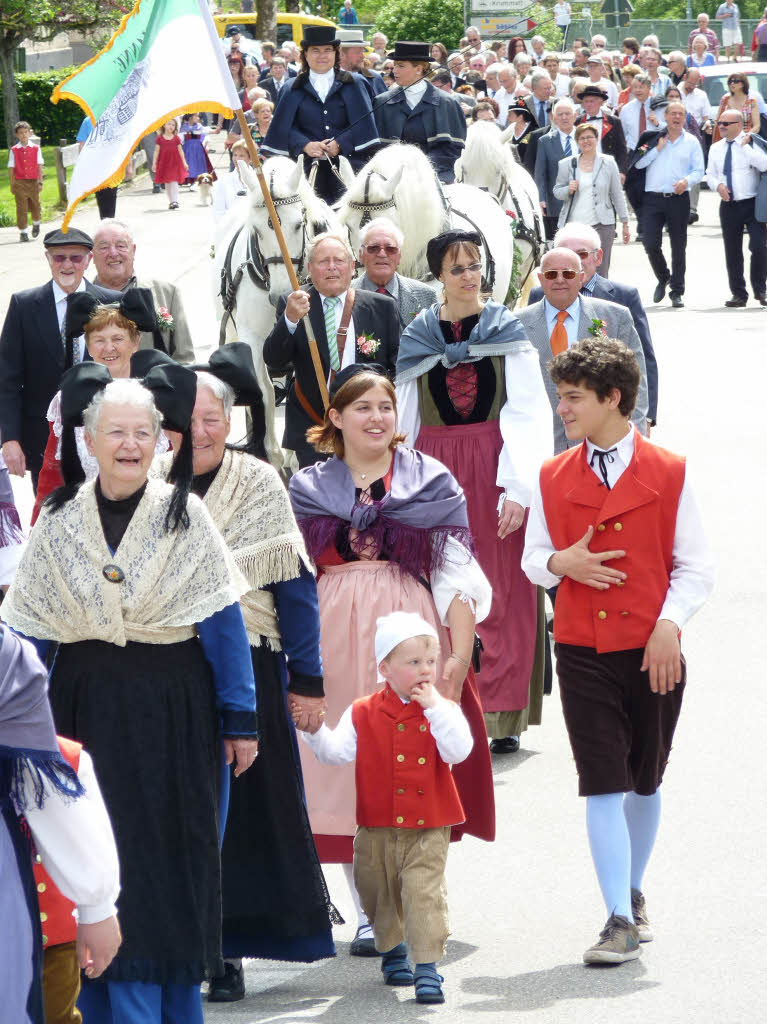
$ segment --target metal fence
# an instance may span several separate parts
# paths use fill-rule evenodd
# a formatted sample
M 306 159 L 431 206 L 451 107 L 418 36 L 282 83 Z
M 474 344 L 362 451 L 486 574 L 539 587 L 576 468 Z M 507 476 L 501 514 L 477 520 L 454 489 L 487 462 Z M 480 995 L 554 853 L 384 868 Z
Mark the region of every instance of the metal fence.
M 588 38 L 597 33 L 606 35 L 609 49 L 619 49 L 621 40 L 627 37 L 635 37 L 641 42 L 644 37 L 651 34 L 658 36 L 661 49 L 664 53 L 677 48 L 687 53 L 689 33 L 698 26 L 696 20 L 678 19 L 632 19 L 628 26 L 621 28 L 606 28 L 602 18 L 573 20 L 568 28 L 567 41 L 580 37 Z M 745 55 L 750 54 L 750 47 L 753 31 L 759 21 L 755 19 L 741 19 L 741 29 Z M 712 22 L 711 26 L 716 33 L 717 25 Z M 717 33 L 721 42 L 721 33 Z

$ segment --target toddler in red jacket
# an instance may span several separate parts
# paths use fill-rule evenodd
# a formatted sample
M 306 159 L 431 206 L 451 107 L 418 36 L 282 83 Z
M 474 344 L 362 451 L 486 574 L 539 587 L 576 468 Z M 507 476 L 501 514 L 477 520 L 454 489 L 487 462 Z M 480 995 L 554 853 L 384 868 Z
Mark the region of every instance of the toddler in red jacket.
M 375 651 L 382 688 L 348 707 L 333 731 L 323 724 L 314 734 L 301 733 L 321 762 L 341 766 L 355 761 L 358 827 L 354 842 L 354 878 L 362 906 L 372 926 L 377 950 L 382 954 L 382 970 L 386 984 L 402 986 L 414 984 L 417 1003 L 443 1003 L 444 996 L 436 962 L 443 957 L 449 929 L 444 875 L 452 825 L 461 823 L 465 818 L 450 766 L 467 758 L 474 741 L 459 705 L 440 696 L 435 686 L 440 644 L 435 629 L 416 613 L 394 612 L 377 620 Z

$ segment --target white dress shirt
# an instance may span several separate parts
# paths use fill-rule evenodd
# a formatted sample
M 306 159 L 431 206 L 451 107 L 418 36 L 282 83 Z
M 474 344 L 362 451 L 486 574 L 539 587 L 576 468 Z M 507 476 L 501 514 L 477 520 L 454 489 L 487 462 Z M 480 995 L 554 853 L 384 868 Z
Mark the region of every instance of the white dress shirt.
M 45 780 L 45 801 L 42 808 L 37 807 L 32 795 L 33 785 L 29 772 L 25 771 L 24 788 L 31 795 L 24 813 L 44 867 L 64 895 L 77 905 L 78 920 L 84 924 L 97 923 L 115 915 L 115 903 L 120 890 L 118 857 L 110 821 L 98 785 L 90 756 L 83 750 L 79 758 L 78 776 L 86 792 L 84 796 L 74 800 L 64 797 Z
M 538 355 L 532 347 L 528 350 L 505 357 L 505 375 L 506 401 L 500 410 L 499 425 L 503 441 L 497 469 L 496 485 L 504 491 L 507 499 L 525 507 L 529 505 L 535 478 L 543 461 L 553 452 L 553 436 L 551 410 L 541 375 Z M 398 429 L 407 435 L 407 444 L 414 448 L 421 427 L 417 379 L 397 385 Z
M 557 130 L 559 137 L 560 144 L 564 153 L 566 153 L 566 145 L 568 138 L 570 141 L 570 155 L 578 157 L 578 150 L 575 138 L 574 129 L 569 135 L 558 129 Z
M 422 79 L 412 85 L 405 88 L 404 92 L 406 101 L 410 109 L 414 109 L 423 97 L 426 91 L 428 83 L 425 79 Z
M 424 709 L 424 715 L 429 722 L 431 733 L 435 740 L 440 757 L 449 765 L 460 763 L 467 758 L 474 744 L 469 726 L 458 704 L 444 698 L 438 694 L 436 707 Z M 348 764 L 356 760 L 357 746 L 357 736 L 352 717 L 351 704 L 344 712 L 335 729 L 330 729 L 324 722 L 316 734 L 301 732 L 301 737 L 312 749 L 318 760 L 325 764 L 338 766 Z M 410 702 L 399 697 L 403 705 Z
M 736 202 L 756 196 L 758 190 L 761 173 L 767 171 L 767 153 L 756 145 L 744 145 L 745 134 L 742 132 L 732 144 L 732 181 L 734 195 L 730 198 Z M 724 164 L 728 143 L 724 138 L 712 145 L 710 149 L 706 179 L 710 189 L 715 192 L 720 184 L 727 185 L 724 170 Z
M 54 279 L 52 281 L 53 291 L 59 328 L 59 332 L 62 338 L 62 347 L 63 345 L 63 332 L 67 306 L 66 301 L 68 293 L 64 292 Z M 85 353 L 85 337 L 84 334 L 75 339 L 75 343 L 79 346 L 79 360 L 82 361 Z M 82 292 L 86 290 L 86 284 L 83 277 L 74 292 Z
M 698 508 L 687 471 L 679 500 L 672 551 L 672 568 L 668 591 L 658 618 L 672 620 L 680 630 L 707 599 L 713 586 L 714 574 L 713 563 Z M 522 565 L 522 569 L 534 584 L 549 588 L 557 586 L 563 578 L 548 571 L 549 560 L 556 551 L 552 543 L 545 517 L 539 479 L 535 491 L 527 525 Z M 612 462 L 606 461 L 608 481 L 612 489 L 631 462 L 634 452 L 635 428 L 630 424 L 628 434 L 616 444 Z M 586 459 L 590 463 L 594 453 L 594 445 L 586 439 Z M 597 462 L 591 470 L 602 480 Z
M 644 105 L 646 120 L 646 131 L 659 130 L 665 122 L 665 114 L 663 109 L 651 110 L 650 105 L 650 97 L 642 105 L 636 98 L 629 101 L 621 110 L 619 116 L 623 126 L 628 151 L 636 149 L 640 133 L 639 125 L 640 107 Z M 658 125 L 653 124 L 650 119 L 651 113 L 658 119 Z
M 349 321 L 344 350 L 340 370 L 356 362 L 356 339 L 353 316 L 352 314 Z M 340 326 L 347 290 L 336 297 L 338 301 L 336 305 L 336 329 Z M 294 333 L 298 325 L 289 319 L 285 312 L 285 322 L 290 334 Z M 325 302 L 326 296 L 319 294 L 322 301 L 322 312 L 324 318 Z M 328 387 L 330 380 L 330 375 L 328 375 Z
M 680 92 L 687 111 L 696 121 L 700 127 L 707 120 L 711 119 L 713 115 L 712 109 L 706 93 L 703 89 L 696 88 L 688 92 L 683 89 L 680 84 Z
M 687 183 L 687 191 L 702 180 L 705 172 L 702 149 L 697 138 L 683 130 L 674 142 L 667 136 L 665 144 L 661 150 L 655 147 L 647 152 L 636 164 L 638 169 L 646 168 L 645 192 L 671 193 L 676 183 L 684 178 Z
M 335 80 L 335 71 L 332 69 L 327 72 L 320 74 L 310 70 L 309 75 L 309 79 L 310 83 L 315 90 L 320 100 L 324 102 Z

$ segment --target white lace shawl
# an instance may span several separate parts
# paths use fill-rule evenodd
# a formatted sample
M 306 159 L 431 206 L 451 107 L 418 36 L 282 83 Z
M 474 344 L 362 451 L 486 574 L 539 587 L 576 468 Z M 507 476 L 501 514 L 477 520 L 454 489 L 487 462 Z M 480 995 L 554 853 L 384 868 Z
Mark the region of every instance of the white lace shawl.
M 31 535 L 14 582 L 3 604 L 3 615 L 9 625 L 32 637 L 66 643 L 97 639 L 123 647 L 129 640 L 163 644 L 174 643 L 194 636 L 196 624 L 235 602 L 249 589 L 202 502 L 192 494 L 188 500 L 189 528 L 165 532 L 165 520 L 173 489 L 163 481 L 151 478 L 115 554 L 107 547 L 96 504 L 95 481 L 86 482 L 73 499 L 56 512 L 43 508 Z M 126 575 L 122 583 L 107 582 L 102 571 L 106 564 L 116 564 Z
M 277 472 L 272 466 L 244 453 L 226 449 L 220 467 L 203 500 L 235 561 L 252 588 L 240 600 L 250 645 L 259 646 L 263 636 L 272 650 L 281 650 L 279 625 L 272 594 L 260 588 L 298 577 L 302 563 L 310 572 L 315 572 L 293 513 L 287 492 Z M 168 454 L 153 461 L 152 472 L 166 477 L 173 457 Z
M 83 427 L 75 427 L 75 438 L 78 455 L 87 481 L 95 478 L 98 473 L 98 463 L 96 458 L 89 453 L 85 441 L 85 432 Z M 59 390 L 52 400 L 47 411 L 47 420 L 52 424 L 53 432 L 57 439 L 56 456 L 57 461 L 61 462 L 61 438 L 63 430 L 60 407 L 61 403 L 61 393 Z M 155 456 L 161 455 L 169 450 L 170 446 L 165 433 L 161 430 L 158 435 L 155 450 Z

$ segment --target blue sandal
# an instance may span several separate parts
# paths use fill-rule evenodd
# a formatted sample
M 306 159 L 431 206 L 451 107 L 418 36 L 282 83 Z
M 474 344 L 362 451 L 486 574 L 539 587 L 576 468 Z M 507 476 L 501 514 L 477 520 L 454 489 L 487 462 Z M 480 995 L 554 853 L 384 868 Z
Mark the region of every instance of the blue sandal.
M 422 1004 L 439 1004 L 444 1003 L 445 999 L 441 983 L 445 979 L 436 970 L 434 966 L 416 965 L 414 978 L 416 1002 Z
M 414 981 L 413 969 L 407 958 L 407 947 L 403 942 L 387 953 L 382 954 L 381 968 L 385 984 L 393 986 L 408 986 L 413 985 Z

